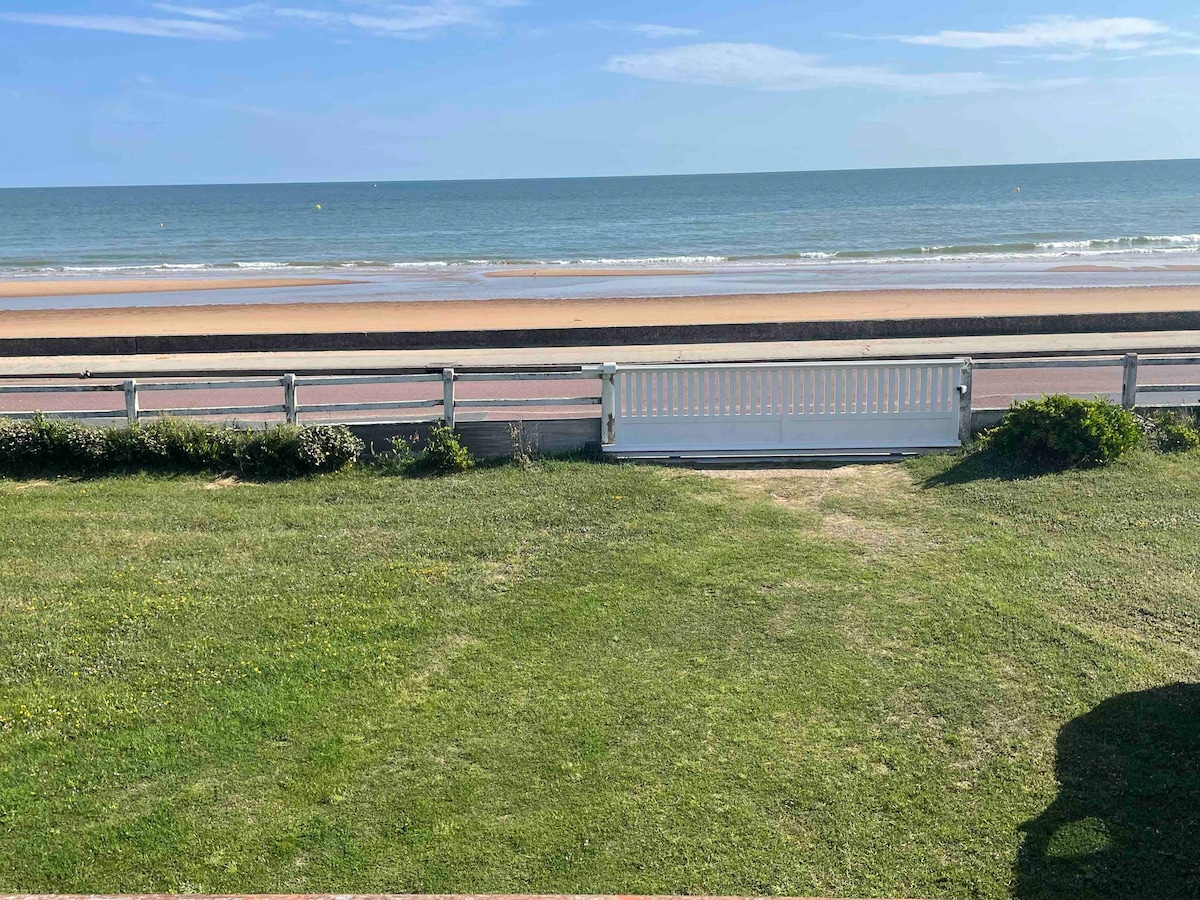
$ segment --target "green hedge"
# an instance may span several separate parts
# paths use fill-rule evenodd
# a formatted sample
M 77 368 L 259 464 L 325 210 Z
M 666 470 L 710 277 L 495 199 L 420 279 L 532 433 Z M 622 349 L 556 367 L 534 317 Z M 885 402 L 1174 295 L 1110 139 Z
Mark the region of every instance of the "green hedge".
M 69 421 L 38 417 L 28 420 L 0 419 L 0 474 L 99 474 L 122 471 L 211 472 L 231 473 L 254 479 L 290 477 L 342 469 L 356 461 L 364 449 L 362 441 L 344 426 L 273 426 L 260 431 L 199 424 L 177 419 L 163 419 L 130 427 L 94 428 Z
M 999 454 L 1027 467 L 1063 467 L 1104 465 L 1114 461 L 1140 444 L 1143 430 L 1132 413 L 1103 399 L 1086 400 L 1063 395 L 1050 395 L 1040 399 L 1014 403 L 1000 425 L 986 434 L 984 442 Z

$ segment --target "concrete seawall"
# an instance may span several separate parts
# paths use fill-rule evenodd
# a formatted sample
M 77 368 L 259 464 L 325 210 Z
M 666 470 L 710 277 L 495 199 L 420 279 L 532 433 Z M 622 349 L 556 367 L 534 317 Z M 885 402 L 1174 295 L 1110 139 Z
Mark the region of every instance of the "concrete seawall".
M 1200 311 L 1167 311 L 1030 315 L 935 317 L 848 320 L 567 328 L 424 331 L 272 333 L 0 338 L 0 357 L 47 356 L 187 354 L 194 353 L 481 349 L 803 341 L 903 339 L 944 337 L 1200 330 Z
M 599 418 L 564 418 L 560 419 L 526 420 L 523 424 L 522 439 L 528 452 L 550 455 L 587 451 L 600 452 L 601 431 Z M 463 444 L 478 459 L 513 458 L 516 444 L 511 428 L 515 423 L 504 421 L 458 421 L 455 430 Z M 428 436 L 432 422 L 414 423 L 386 423 L 352 424 L 347 427 L 367 444 L 368 453 L 379 454 L 386 452 L 393 437 L 400 437 L 415 445 L 423 445 Z

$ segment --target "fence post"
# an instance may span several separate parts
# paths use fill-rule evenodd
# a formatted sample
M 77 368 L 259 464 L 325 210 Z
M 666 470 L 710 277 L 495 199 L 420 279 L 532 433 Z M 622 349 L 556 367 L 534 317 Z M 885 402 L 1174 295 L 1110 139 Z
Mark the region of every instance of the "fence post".
M 286 421 L 288 425 L 295 425 L 298 421 L 298 410 L 296 386 L 296 375 L 289 373 L 283 376 L 282 381 L 284 392 L 284 402 Z
M 972 404 L 973 382 L 973 364 L 972 359 L 968 357 L 962 361 L 961 376 L 961 384 L 959 390 L 959 422 L 958 437 L 961 444 L 965 445 L 970 442 L 972 435 Z
M 1133 409 L 1136 404 L 1138 373 L 1138 355 L 1134 353 L 1127 353 L 1124 357 L 1122 391 L 1122 407 L 1126 409 Z
M 127 379 L 123 383 L 127 422 L 131 426 L 138 424 L 140 415 L 136 380 L 132 379 Z
M 442 373 L 443 377 L 443 418 L 447 428 L 455 429 L 455 411 L 454 388 L 455 373 L 453 368 L 444 368 Z
M 601 388 L 601 444 L 611 444 L 615 442 L 615 381 L 616 363 L 604 363 L 600 370 Z

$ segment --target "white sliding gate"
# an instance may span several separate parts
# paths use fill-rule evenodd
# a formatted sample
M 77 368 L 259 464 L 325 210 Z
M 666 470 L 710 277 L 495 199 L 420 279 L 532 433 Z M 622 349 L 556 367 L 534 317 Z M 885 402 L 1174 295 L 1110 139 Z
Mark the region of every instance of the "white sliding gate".
M 969 362 L 962 359 L 930 361 L 898 361 L 737 364 L 696 364 L 604 367 L 604 450 L 618 454 L 680 456 L 729 453 L 743 455 L 906 452 L 959 447 L 964 412 L 969 425 L 969 406 L 964 406 L 964 373 L 969 380 Z

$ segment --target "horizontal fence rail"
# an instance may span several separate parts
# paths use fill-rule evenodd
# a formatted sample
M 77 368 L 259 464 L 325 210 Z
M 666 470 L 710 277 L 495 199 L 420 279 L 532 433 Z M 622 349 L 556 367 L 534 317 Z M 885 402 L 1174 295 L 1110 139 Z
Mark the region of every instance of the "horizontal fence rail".
M 1183 393 L 1200 392 L 1200 384 L 1191 383 L 1187 384 L 1165 384 L 1160 384 L 1142 385 L 1137 388 L 1138 393 Z
M 1003 370 L 1034 369 L 1051 367 L 1056 368 L 1081 368 L 1112 367 L 1121 366 L 1123 362 L 1123 357 L 1114 357 L 1092 358 L 1046 358 L 1003 360 L 978 360 L 973 362 L 973 367 L 976 371 L 983 370 Z
M 85 420 L 101 418 L 107 418 L 122 419 L 126 418 L 126 412 L 122 410 L 101 410 L 97 411 L 83 410 L 65 411 L 56 410 L 41 412 L 14 411 L 0 413 L 0 418 L 19 419 L 30 419 L 40 416 L 47 419 L 62 419 Z

